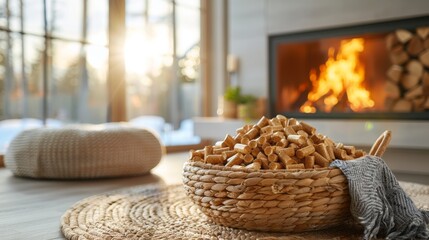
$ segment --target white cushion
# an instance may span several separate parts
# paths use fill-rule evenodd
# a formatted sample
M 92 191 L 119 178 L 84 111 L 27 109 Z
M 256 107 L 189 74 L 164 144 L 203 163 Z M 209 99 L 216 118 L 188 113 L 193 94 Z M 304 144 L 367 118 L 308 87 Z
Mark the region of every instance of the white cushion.
M 27 130 L 16 136 L 9 146 L 5 155 L 5 165 L 17 176 L 37 178 L 73 179 L 82 178 L 93 178 L 125 176 L 143 174 L 148 172 L 160 162 L 164 149 L 156 135 L 147 129 L 130 127 L 125 125 L 113 125 L 81 125 L 57 129 L 49 128 L 42 128 Z

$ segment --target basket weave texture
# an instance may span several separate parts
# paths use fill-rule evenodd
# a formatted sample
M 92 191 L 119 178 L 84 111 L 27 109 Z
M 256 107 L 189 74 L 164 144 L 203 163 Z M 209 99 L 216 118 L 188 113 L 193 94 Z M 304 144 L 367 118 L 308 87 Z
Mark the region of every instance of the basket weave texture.
M 224 226 L 251 230 L 289 232 L 299 232 L 323 229 L 337 225 L 350 218 L 349 208 L 350 204 L 350 197 L 348 191 L 348 182 L 341 170 L 328 168 L 320 169 L 295 171 L 291 170 L 262 170 L 258 171 L 244 168 L 235 168 L 208 164 L 201 162 L 187 161 L 184 166 L 183 180 L 186 193 L 194 203 L 198 205 L 203 213 L 216 223 Z

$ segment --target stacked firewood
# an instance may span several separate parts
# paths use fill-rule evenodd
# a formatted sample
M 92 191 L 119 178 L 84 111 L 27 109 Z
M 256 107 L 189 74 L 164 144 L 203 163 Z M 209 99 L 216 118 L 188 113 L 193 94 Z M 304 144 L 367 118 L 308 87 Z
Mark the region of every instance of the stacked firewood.
M 386 84 L 386 107 L 390 110 L 396 112 L 412 112 L 410 111 L 420 112 L 429 110 L 429 27 L 421 27 L 413 31 L 400 29 L 387 35 L 386 40 L 386 44 L 392 64 L 387 71 L 387 75 L 389 79 Z

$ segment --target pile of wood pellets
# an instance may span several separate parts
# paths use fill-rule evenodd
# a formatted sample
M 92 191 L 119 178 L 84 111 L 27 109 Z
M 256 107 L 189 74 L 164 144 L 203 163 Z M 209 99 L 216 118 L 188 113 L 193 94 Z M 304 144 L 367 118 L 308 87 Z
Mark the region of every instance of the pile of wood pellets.
M 213 145 L 206 146 L 202 149 L 190 151 L 190 160 L 230 167 L 243 167 L 256 170 L 265 169 L 277 170 L 278 169 L 307 169 L 326 168 L 334 159 L 347 160 L 355 159 L 366 155 L 366 152 L 353 146 L 345 145 L 341 143 L 336 143 L 328 137 L 316 132 L 316 128 L 303 121 L 299 121 L 294 118 L 288 118 L 282 115 L 278 115 L 271 119 L 263 117 L 255 124 L 248 124 L 236 130 L 236 136 L 227 135 L 223 140 L 217 142 Z

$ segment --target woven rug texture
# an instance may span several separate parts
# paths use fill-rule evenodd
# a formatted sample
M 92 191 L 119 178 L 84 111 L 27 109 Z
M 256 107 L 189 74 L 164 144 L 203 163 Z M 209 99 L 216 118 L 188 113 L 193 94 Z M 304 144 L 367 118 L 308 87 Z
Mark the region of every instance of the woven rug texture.
M 217 225 L 209 220 L 186 196 L 182 185 L 165 186 L 157 185 L 150 185 L 118 190 L 114 192 L 90 197 L 78 202 L 64 213 L 61 219 L 61 231 L 67 239 L 178 239 L 308 239 L 362 239 L 363 229 L 350 222 L 334 228 L 318 231 L 298 233 L 275 233 L 250 231 L 230 228 Z M 401 186 L 414 202 L 419 209 L 429 210 L 429 186 L 404 182 L 400 182 Z

